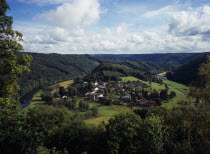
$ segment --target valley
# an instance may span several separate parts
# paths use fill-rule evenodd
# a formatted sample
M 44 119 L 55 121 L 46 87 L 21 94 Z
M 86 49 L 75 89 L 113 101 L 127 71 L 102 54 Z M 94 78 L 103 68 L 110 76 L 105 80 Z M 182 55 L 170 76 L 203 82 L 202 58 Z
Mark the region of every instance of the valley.
M 0 0 L 0 154 L 210 154 L 210 46 L 209 42 L 210 26 L 210 2 L 195 0 L 188 2 L 176 0 L 172 1 L 154 0 L 141 1 L 137 0 L 40 0 Z
M 116 89 L 120 89 L 122 88 L 118 87 L 115 89 L 113 88 L 112 92 L 108 94 L 110 99 L 112 103 L 108 104 L 101 102 L 97 99 L 91 99 L 84 95 L 83 96 L 79 95 L 74 96 L 74 98 L 70 97 L 67 97 L 68 101 L 73 101 L 72 98 L 76 101 L 74 105 L 74 108 L 69 108 L 69 112 L 73 114 L 76 114 L 88 124 L 91 124 L 98 125 L 102 122 L 103 122 L 107 123 L 110 118 L 113 118 L 114 115 L 120 113 L 125 113 L 132 112 L 137 109 L 149 108 L 153 108 L 157 106 L 156 104 L 153 106 L 138 105 L 134 103 L 136 100 L 129 99 L 125 101 L 119 98 L 123 95 L 118 93 Z M 144 88 L 140 87 L 139 91 L 140 90 L 144 89 L 148 91 L 150 95 L 154 90 L 159 92 L 160 94 L 160 91 L 165 89 L 165 85 L 167 84 L 168 88 L 168 93 L 172 92 L 173 90 L 176 94 L 176 96 L 172 99 L 163 100 L 161 104 L 161 106 L 165 107 L 170 108 L 189 105 L 189 100 L 187 97 L 187 87 L 181 84 L 171 81 L 167 80 L 163 80 L 163 84 L 159 84 L 154 82 L 148 82 L 144 81 L 132 76 L 127 76 L 129 77 L 121 77 L 121 81 L 118 82 L 112 81 L 109 83 L 125 84 L 125 86 L 133 82 L 139 82 L 145 84 L 146 88 Z M 28 108 L 31 108 L 39 106 L 48 106 L 46 102 L 42 100 L 42 98 L 43 90 L 41 90 L 35 94 Z M 92 111 L 93 107 L 97 107 L 98 109 L 98 116 L 96 117 L 84 117 L 85 114 L 88 114 L 88 112 Z M 59 83 L 59 87 L 64 87 L 67 92 L 67 88 L 73 84 L 73 80 L 63 82 Z M 81 108 L 79 105 L 80 101 L 84 101 L 82 102 L 88 103 L 88 109 L 86 110 L 81 110 Z M 57 85 L 57 89 L 51 89 L 52 96 L 55 92 L 59 92 L 59 89 Z M 59 107 L 64 106 L 62 105 L 53 105 Z M 53 101 L 58 101 L 58 98 L 54 98 L 55 100 Z M 120 101 L 116 103 L 118 104 L 113 103 L 115 101 Z M 129 91 L 126 93 L 130 93 L 133 91 Z M 59 98 L 64 100 L 66 98 Z M 95 92 L 99 94 L 101 93 L 99 92 Z M 187 104 L 184 102 L 188 102 Z

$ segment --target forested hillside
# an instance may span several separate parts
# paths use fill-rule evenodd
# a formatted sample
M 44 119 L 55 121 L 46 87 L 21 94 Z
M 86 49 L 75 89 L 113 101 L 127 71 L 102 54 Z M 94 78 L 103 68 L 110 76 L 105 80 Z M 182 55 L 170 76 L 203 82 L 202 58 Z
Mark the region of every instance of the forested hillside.
M 159 63 L 169 63 L 174 66 L 179 66 L 185 64 L 199 56 L 203 54 L 204 53 L 167 53 L 165 54 L 120 54 L 116 55 L 110 54 L 104 54 L 96 55 L 92 56 L 94 57 L 100 61 L 104 60 L 109 61 L 110 59 L 108 58 L 113 58 L 111 59 L 117 58 L 119 62 L 121 59 L 133 61 L 140 62 L 144 61 L 148 62 Z M 105 57 L 108 59 L 102 59 L 99 57 Z
M 206 55 L 202 55 L 195 59 L 182 66 L 175 70 L 173 74 L 169 74 L 168 77 L 168 78 L 180 83 L 186 84 L 187 85 L 189 84 L 196 79 L 196 76 L 197 70 L 200 66 L 202 64 L 206 62 L 206 59 L 207 55 L 205 54 Z
M 100 64 L 91 74 L 87 75 L 84 79 L 84 81 L 89 81 L 87 82 L 94 81 L 114 81 L 118 81 L 122 79 L 119 77 L 133 76 L 145 81 L 152 81 L 160 83 L 162 82 L 151 73 L 149 68 L 146 67 L 150 67 L 153 69 L 151 66 L 143 65 L 139 65 L 134 62 L 124 62 L 122 63 L 109 63 L 103 64 L 105 63 Z
M 126 61 L 121 63 L 121 64 L 125 65 L 134 69 L 140 70 L 141 71 L 150 72 L 152 74 L 157 74 L 161 72 L 170 71 L 176 70 L 174 69 L 177 68 L 173 65 L 169 63 L 165 62 L 154 63 L 150 62 L 140 62 L 130 61 Z
M 86 55 L 69 55 L 51 54 L 29 53 L 28 54 L 33 56 L 33 59 L 31 63 L 30 70 L 31 70 L 29 74 L 21 76 L 20 82 L 21 88 L 20 95 L 22 96 L 36 88 L 39 87 L 48 85 L 67 80 L 73 79 L 77 77 L 84 76 L 92 72 L 93 69 L 98 66 L 98 62 L 92 60 Z

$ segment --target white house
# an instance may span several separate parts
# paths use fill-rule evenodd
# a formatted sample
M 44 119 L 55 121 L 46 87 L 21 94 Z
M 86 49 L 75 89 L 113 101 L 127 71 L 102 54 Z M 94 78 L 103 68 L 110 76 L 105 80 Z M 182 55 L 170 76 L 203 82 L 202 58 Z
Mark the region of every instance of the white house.
M 99 90 L 99 88 L 97 87 L 95 88 L 94 89 L 95 92 Z
M 127 94 L 123 96 L 122 95 L 121 99 L 131 99 L 131 95 L 129 94 Z
M 95 82 L 91 84 L 94 86 L 98 86 L 98 82 Z

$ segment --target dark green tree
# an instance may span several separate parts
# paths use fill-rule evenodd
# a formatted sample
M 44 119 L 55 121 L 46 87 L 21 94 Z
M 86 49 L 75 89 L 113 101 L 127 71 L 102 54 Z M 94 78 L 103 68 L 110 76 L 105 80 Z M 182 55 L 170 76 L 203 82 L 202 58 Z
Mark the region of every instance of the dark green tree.
M 197 78 L 197 80 L 191 83 L 191 89 L 190 87 L 189 97 L 195 98 L 197 103 L 198 103 L 197 105 L 201 103 L 202 104 L 210 104 L 210 85 L 210 56 L 207 56 L 206 59 L 206 63 L 202 64 L 198 69 Z
M 22 35 L 20 32 L 12 30 L 13 19 L 11 16 L 7 16 L 6 13 L 10 8 L 6 1 L 7 0 L 0 0 L 0 139 L 0 153 L 21 153 L 22 149 L 21 145 L 18 144 L 21 137 L 24 132 L 21 125 L 24 123 L 24 119 L 25 115 L 20 112 L 19 104 L 17 100 L 17 93 L 19 89 L 18 82 L 18 75 L 29 72 L 29 68 L 32 57 L 25 54 L 18 53 L 24 49 L 19 42 L 22 41 Z
M 11 99 L 12 98 L 16 95 L 19 89 L 18 82 L 17 84 L 18 75 L 29 72 L 30 60 L 31 62 L 32 57 L 22 53 L 22 54 L 17 55 L 19 51 L 23 51 L 22 45 L 18 42 L 22 41 L 22 35 L 20 32 L 12 30 L 13 19 L 11 16 L 7 16 L 6 13 L 7 10 L 10 9 L 6 1 L 7 0 L 0 0 L 0 52 L 0 101 L 6 101 L 3 99 L 7 98 Z
M 62 97 L 63 96 L 67 93 L 64 87 L 60 87 L 59 89 L 59 93 Z
M 160 98 L 163 100 L 167 100 L 168 98 L 168 90 L 166 89 L 162 90 L 161 90 L 160 94 Z
M 92 110 L 92 115 L 93 117 L 97 117 L 99 114 L 98 107 L 96 106 L 94 106 Z
M 171 91 L 169 95 L 170 99 L 174 99 L 172 98 L 176 97 L 176 93 L 173 91 Z
M 110 119 L 108 125 L 106 125 L 107 134 L 106 141 L 107 148 L 109 153 L 161 153 L 165 153 L 164 145 L 167 137 L 167 127 L 163 125 L 162 119 L 159 117 L 153 117 L 147 118 L 143 121 L 139 116 L 132 114 L 127 114 L 129 113 L 123 114 L 122 113 L 117 115 L 112 119 Z

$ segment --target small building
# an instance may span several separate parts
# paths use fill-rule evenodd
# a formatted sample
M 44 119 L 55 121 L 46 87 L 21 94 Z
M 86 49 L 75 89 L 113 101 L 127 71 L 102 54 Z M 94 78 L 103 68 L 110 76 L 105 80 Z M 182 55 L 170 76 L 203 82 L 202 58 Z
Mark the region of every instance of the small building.
M 149 100 L 146 105 L 149 107 L 153 106 L 157 106 L 157 103 L 155 101 Z
M 158 75 L 154 76 L 162 79 L 167 80 L 167 77 Z
M 139 99 L 141 100 L 137 100 L 137 104 L 141 106 L 145 106 L 146 105 L 148 100 L 144 99 Z
M 94 86 L 98 86 L 98 82 L 93 82 L 92 85 Z
M 98 96 L 98 94 L 93 92 L 91 93 L 86 93 L 86 95 L 87 99 L 92 100 L 96 100 Z
M 99 88 L 99 90 L 102 94 L 103 93 L 105 92 L 105 88 Z
M 130 100 L 131 99 L 131 95 L 129 94 L 125 94 L 127 95 L 121 96 L 121 99 L 126 100 Z
M 103 82 L 101 82 L 97 85 L 101 86 L 105 86 L 105 83 Z
M 118 91 L 121 92 L 125 92 L 125 89 L 121 88 L 119 88 Z
M 100 89 L 97 87 L 95 89 L 94 87 L 94 92 L 96 92 Z
M 65 95 L 61 98 L 66 99 L 69 97 Z
M 120 101 L 116 100 L 114 100 L 113 103 L 115 105 L 120 105 Z
M 157 103 L 156 102 L 152 100 L 140 99 L 141 100 L 137 100 L 137 105 L 141 106 L 145 106 L 149 107 L 153 106 L 157 106 Z
M 98 98 L 103 97 L 104 97 L 103 94 L 99 94 L 98 97 Z

